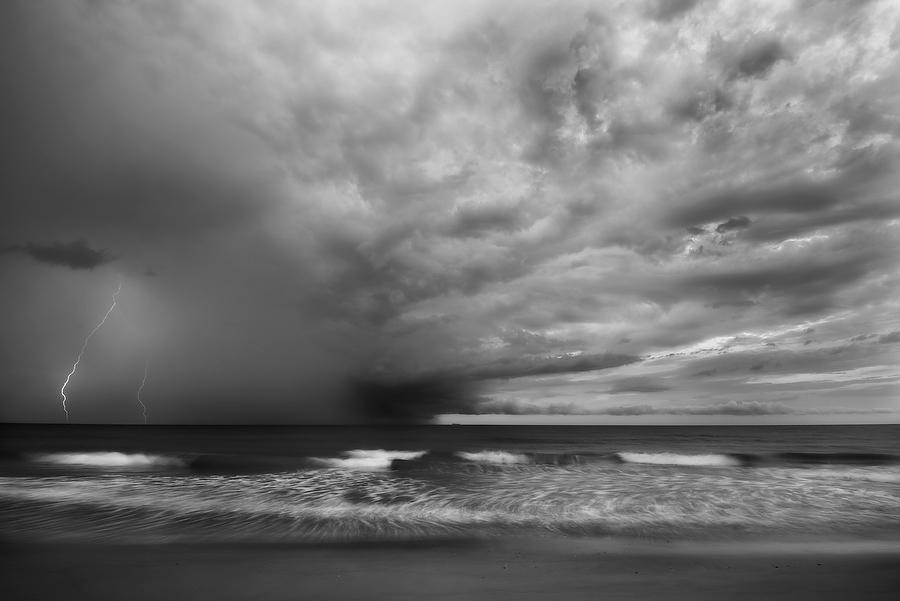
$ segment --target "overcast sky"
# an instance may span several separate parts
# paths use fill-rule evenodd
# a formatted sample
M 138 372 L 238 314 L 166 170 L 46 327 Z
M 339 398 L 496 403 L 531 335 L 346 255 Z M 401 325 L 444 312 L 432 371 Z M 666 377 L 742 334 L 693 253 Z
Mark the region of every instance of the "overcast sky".
M 59 391 L 86 336 L 105 314 L 121 281 L 117 307 L 92 339 L 66 391 L 73 422 L 141 422 L 136 393 L 148 365 L 143 397 L 155 423 L 356 421 L 372 418 L 429 418 L 458 422 L 647 423 L 896 422 L 900 419 L 900 307 L 898 258 L 900 225 L 900 4 L 891 0 L 864 2 L 564 1 L 130 2 L 6 2 L 0 8 L 0 72 L 3 76 L 0 244 L 0 420 L 64 421 Z

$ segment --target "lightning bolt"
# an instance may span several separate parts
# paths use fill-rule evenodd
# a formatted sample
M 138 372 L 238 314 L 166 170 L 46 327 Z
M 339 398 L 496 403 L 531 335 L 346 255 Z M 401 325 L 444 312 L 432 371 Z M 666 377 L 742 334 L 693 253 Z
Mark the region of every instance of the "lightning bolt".
M 145 360 L 145 365 L 144 369 L 143 378 L 139 388 L 137 392 L 137 400 L 141 407 L 143 415 L 144 423 L 145 425 L 148 424 L 148 409 L 141 399 L 141 393 L 145 385 L 148 376 L 149 364 L 149 358 Z
M 71 370 L 68 374 L 65 381 L 60 390 L 62 398 L 62 407 L 66 417 L 66 422 L 69 423 L 69 412 L 66 405 L 67 401 L 65 390 L 71 378 L 75 373 L 89 342 L 95 333 L 101 328 L 117 305 L 117 297 L 121 291 L 122 285 L 120 280 L 117 288 L 112 297 L 113 301 L 103 318 L 91 331 L 86 337 L 74 363 Z

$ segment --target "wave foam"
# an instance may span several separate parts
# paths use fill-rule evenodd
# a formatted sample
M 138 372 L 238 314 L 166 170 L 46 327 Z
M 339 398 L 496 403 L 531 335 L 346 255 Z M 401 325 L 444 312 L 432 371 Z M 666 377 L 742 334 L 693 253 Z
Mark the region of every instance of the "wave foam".
M 29 539 L 38 536 L 119 536 L 178 537 L 182 540 L 326 540 L 341 541 L 454 534 L 489 536 L 533 528 L 566 534 L 684 537 L 729 537 L 738 532 L 838 536 L 879 532 L 899 534 L 895 518 L 900 502 L 889 479 L 900 469 L 871 468 L 835 469 L 822 468 L 698 469 L 627 469 L 601 462 L 578 469 L 489 469 L 465 479 L 399 477 L 383 470 L 320 469 L 232 476 L 161 473 L 149 478 L 121 472 L 84 474 L 77 478 L 26 476 L 0 477 L 0 504 L 8 530 Z M 396 454 L 390 451 L 356 451 L 357 458 Z
M 804 470 L 795 476 L 802 478 L 827 478 L 837 480 L 849 480 L 864 481 L 878 483 L 900 483 L 900 472 L 895 469 L 866 468 L 842 470 L 830 469 L 826 468 L 818 469 L 813 468 Z
M 619 452 L 615 454 L 622 462 L 629 463 L 663 465 L 700 466 L 731 467 L 741 465 L 740 460 L 735 457 L 724 454 L 703 454 L 689 455 L 665 452 L 655 453 L 625 452 Z
M 478 463 L 501 464 L 518 464 L 531 463 L 531 459 L 526 455 L 506 452 L 505 451 L 485 450 L 487 451 L 469 452 L 457 452 L 456 455 L 465 460 Z
M 357 449 L 344 452 L 342 458 L 323 458 L 317 457 L 311 458 L 313 462 L 329 467 L 356 469 L 389 469 L 394 459 L 410 460 L 417 459 L 425 455 L 427 451 L 405 451 L 374 449 Z
M 138 453 L 104 452 L 84 452 L 80 453 L 47 453 L 33 456 L 33 460 L 42 463 L 49 463 L 60 465 L 107 467 L 186 467 L 185 462 L 180 458 L 169 456 Z

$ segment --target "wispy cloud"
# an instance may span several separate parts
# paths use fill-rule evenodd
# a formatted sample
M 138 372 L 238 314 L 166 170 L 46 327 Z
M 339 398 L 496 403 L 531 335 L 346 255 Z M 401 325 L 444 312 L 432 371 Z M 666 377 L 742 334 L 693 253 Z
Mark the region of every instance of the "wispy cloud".
M 767 384 L 828 383 L 840 383 L 869 382 L 879 380 L 900 380 L 900 367 L 885 365 L 876 365 L 841 371 L 829 372 L 796 373 L 758 377 L 748 380 L 748 384 Z

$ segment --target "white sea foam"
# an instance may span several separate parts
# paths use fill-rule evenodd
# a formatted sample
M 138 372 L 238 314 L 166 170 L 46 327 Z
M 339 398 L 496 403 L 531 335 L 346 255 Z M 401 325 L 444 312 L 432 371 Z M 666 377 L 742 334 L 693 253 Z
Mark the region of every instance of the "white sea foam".
M 341 468 L 371 470 L 386 469 L 390 467 L 393 460 L 397 459 L 410 460 L 422 457 L 428 451 L 406 451 L 375 449 L 357 449 L 344 452 L 344 457 L 334 458 L 325 458 L 315 457 L 311 460 L 323 466 Z
M 664 465 L 699 466 L 713 466 L 722 467 L 739 466 L 740 462 L 737 458 L 723 454 L 698 454 L 690 455 L 664 452 L 656 453 L 624 452 L 620 452 L 616 454 L 621 461 L 628 463 Z
M 530 459 L 527 455 L 512 453 L 496 450 L 486 450 L 475 452 L 458 452 L 457 455 L 461 458 L 468 461 L 480 463 L 501 464 L 517 464 L 530 463 Z
M 509 469 L 471 474 L 466 480 L 405 477 L 378 469 L 317 469 L 278 473 L 219 475 L 161 473 L 148 477 L 120 472 L 61 476 L 0 476 L 0 509 L 8 513 L 10 528 L 29 538 L 34 532 L 58 536 L 167 536 L 201 537 L 207 540 L 271 540 L 294 536 L 302 540 L 427 536 L 471 532 L 481 535 L 509 533 L 511 528 L 535 528 L 570 533 L 679 537 L 679 532 L 690 537 L 701 532 L 779 534 L 840 535 L 884 530 L 895 533 L 900 500 L 894 492 L 895 484 L 881 482 L 894 468 L 830 469 L 826 468 L 762 467 L 750 470 L 624 469 L 600 462 L 575 469 Z M 352 453 L 356 458 L 373 457 L 412 457 L 417 451 L 359 451 Z M 348 452 L 340 460 L 354 459 Z
M 177 457 L 161 455 L 153 455 L 140 453 L 102 452 L 91 452 L 73 453 L 51 453 L 35 455 L 31 458 L 36 462 L 62 465 L 107 467 L 185 467 L 185 462 Z
M 833 469 L 823 468 L 821 469 L 805 469 L 801 471 L 794 470 L 792 473 L 797 477 L 802 478 L 810 478 L 858 481 L 862 481 L 880 483 L 900 483 L 900 471 L 896 468 L 866 468 L 844 469 Z

